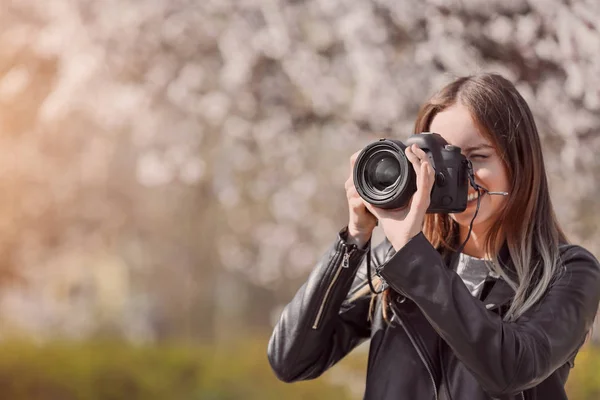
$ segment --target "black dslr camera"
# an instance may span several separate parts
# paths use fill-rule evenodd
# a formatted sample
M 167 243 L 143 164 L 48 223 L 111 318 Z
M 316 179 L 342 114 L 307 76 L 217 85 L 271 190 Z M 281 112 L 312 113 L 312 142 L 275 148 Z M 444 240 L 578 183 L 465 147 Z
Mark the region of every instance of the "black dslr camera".
M 404 152 L 406 147 L 415 143 L 429 156 L 430 165 L 435 169 L 435 180 L 431 194 L 431 201 L 427 213 L 452 213 L 463 212 L 466 208 L 469 183 L 469 173 L 470 165 L 459 147 L 449 145 L 439 134 L 426 132 L 412 135 L 407 139 L 405 144 L 397 140 L 381 139 L 366 146 L 359 155 L 355 163 L 353 175 L 355 187 L 362 198 L 372 205 L 386 209 L 393 209 L 405 207 L 416 190 L 416 174 L 411 163 L 406 157 Z

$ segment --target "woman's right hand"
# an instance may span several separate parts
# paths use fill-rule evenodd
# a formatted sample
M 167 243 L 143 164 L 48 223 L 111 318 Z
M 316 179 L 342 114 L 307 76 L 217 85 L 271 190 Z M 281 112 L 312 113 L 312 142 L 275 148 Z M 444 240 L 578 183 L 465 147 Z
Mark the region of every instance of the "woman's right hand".
M 356 244 L 360 249 L 366 244 L 371 237 L 372 233 L 378 222 L 377 218 L 365 207 L 365 202 L 358 193 L 354 184 L 353 173 L 355 161 L 361 151 L 358 151 L 351 156 L 350 161 L 350 173 L 345 185 L 346 192 L 349 210 L 348 237 L 347 242 Z

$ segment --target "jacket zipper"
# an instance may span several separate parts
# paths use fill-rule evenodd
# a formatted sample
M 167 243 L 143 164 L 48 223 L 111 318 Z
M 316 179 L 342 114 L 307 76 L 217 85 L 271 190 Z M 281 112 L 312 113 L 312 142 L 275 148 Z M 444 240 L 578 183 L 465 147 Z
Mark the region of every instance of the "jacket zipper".
M 355 245 L 344 245 L 344 251 L 342 257 L 342 262 L 338 267 L 333 278 L 328 286 L 322 301 L 321 301 L 319 309 L 317 314 L 313 323 L 312 329 L 318 329 L 320 322 L 325 306 L 330 294 L 332 289 L 337 281 L 340 275 L 342 270 L 349 267 L 349 259 L 351 255 L 354 251 L 356 247 Z M 350 246 L 350 250 L 348 249 Z
M 405 332 L 409 338 L 413 346 L 417 352 L 420 358 L 427 370 L 431 381 L 435 400 L 438 400 L 438 395 L 436 383 L 432 370 L 432 366 L 430 366 L 426 359 L 424 355 L 413 336 L 409 330 L 405 322 L 394 312 L 394 316 L 398 319 Z

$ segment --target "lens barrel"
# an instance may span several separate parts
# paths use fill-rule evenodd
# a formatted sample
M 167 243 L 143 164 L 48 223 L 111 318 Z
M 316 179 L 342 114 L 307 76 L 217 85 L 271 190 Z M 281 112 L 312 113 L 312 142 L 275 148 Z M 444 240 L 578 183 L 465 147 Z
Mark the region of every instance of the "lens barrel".
M 368 145 L 359 154 L 355 163 L 353 176 L 356 189 L 361 197 L 371 204 L 384 209 L 394 209 L 406 206 L 412 196 L 416 191 L 416 175 L 411 163 L 406 157 L 404 152 L 407 147 L 401 142 L 396 140 L 383 139 Z

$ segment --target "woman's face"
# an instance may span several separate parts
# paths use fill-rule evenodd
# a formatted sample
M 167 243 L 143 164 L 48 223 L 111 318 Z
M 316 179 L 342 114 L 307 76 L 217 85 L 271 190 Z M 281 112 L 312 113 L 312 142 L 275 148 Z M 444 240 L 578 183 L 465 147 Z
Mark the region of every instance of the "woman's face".
M 492 192 L 509 192 L 509 180 L 500 156 L 490 142 L 481 135 L 473 120 L 469 111 L 465 106 L 457 102 L 456 104 L 437 114 L 430 125 L 430 131 L 440 134 L 449 144 L 460 147 L 463 154 L 472 162 L 476 183 Z M 482 194 L 479 212 L 474 222 L 473 231 L 481 234 L 486 232 L 494 222 L 506 203 L 506 196 Z M 466 210 L 460 213 L 450 215 L 461 227 L 468 228 L 476 209 L 477 201 L 476 191 L 469 185 L 469 199 Z

